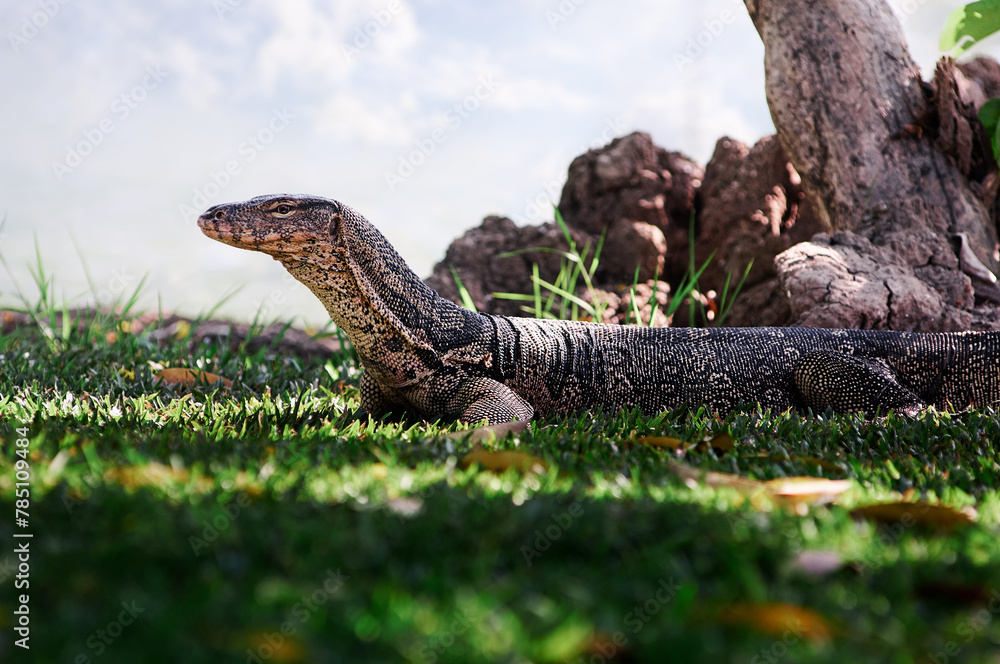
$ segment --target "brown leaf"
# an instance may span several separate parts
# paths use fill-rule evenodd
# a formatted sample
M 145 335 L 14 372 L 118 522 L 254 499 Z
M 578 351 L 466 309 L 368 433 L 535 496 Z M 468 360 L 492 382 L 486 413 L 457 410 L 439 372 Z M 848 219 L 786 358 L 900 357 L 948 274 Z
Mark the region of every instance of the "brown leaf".
M 477 464 L 485 470 L 501 473 L 509 469 L 514 469 L 524 472 L 531 472 L 543 475 L 549 467 L 546 462 L 527 453 L 515 451 L 490 451 L 482 449 L 475 449 L 464 457 L 461 461 L 462 468 Z
M 860 507 L 850 511 L 853 517 L 871 520 L 881 524 L 894 524 L 898 523 L 907 527 L 915 525 L 928 526 L 935 528 L 948 529 L 961 525 L 967 525 L 974 520 L 974 510 L 960 511 L 946 506 L 930 504 L 924 501 L 914 502 L 895 502 L 874 504 Z
M 718 455 L 735 448 L 735 441 L 729 433 L 720 433 L 709 440 L 695 444 L 691 442 L 671 437 L 655 436 L 646 436 L 634 438 L 635 443 L 678 450 L 684 450 L 693 447 L 699 452 L 706 452 L 710 446 Z
M 230 380 L 226 379 L 216 374 L 195 369 L 183 368 L 167 368 L 153 372 L 164 384 L 191 386 L 196 384 L 201 385 L 211 385 L 221 380 L 224 387 L 231 388 L 234 383 Z
M 707 444 L 714 449 L 717 454 L 729 451 L 735 448 L 735 441 L 729 433 L 721 433 L 714 436 Z
M 763 482 L 736 475 L 710 471 L 705 472 L 678 462 L 670 461 L 667 468 L 684 478 L 690 488 L 699 483 L 712 487 L 727 486 L 735 489 L 748 498 L 755 509 L 766 510 L 775 505 L 788 508 L 799 514 L 805 514 L 808 504 L 817 502 L 823 504 L 832 501 L 835 497 L 849 488 L 851 484 L 849 480 L 831 480 L 823 478 L 802 477 L 782 478 Z
M 832 630 L 827 621 L 818 613 L 810 609 L 790 603 L 771 603 L 769 604 L 742 604 L 728 607 L 721 612 L 720 617 L 723 622 L 750 626 L 759 632 L 784 639 L 790 636 L 804 638 L 814 643 L 823 644 L 830 640 Z
M 851 480 L 832 480 L 824 478 L 806 477 L 791 477 L 771 480 L 764 483 L 768 492 L 774 497 L 794 503 L 810 503 L 825 504 L 831 502 L 837 496 L 850 488 Z
M 642 436 L 634 439 L 634 443 L 655 447 L 659 447 L 673 449 L 682 449 L 690 445 L 690 443 L 673 437 L 651 436 Z

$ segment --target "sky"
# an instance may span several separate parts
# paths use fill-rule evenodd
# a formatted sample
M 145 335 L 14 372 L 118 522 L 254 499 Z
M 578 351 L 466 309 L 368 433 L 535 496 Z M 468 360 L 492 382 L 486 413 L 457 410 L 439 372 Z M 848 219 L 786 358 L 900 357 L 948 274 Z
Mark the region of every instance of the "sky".
M 751 143 L 774 131 L 764 97 L 763 48 L 742 3 L 731 0 L 681 1 L 515 0 L 499 3 L 386 0 L 152 0 L 148 1 L 6 0 L 0 7 L 0 89 L 6 91 L 0 109 L 0 257 L 0 306 L 18 305 L 17 291 L 37 299 L 32 273 L 40 264 L 52 278 L 57 301 L 105 304 L 145 283 L 140 306 L 196 316 L 229 297 L 217 312 L 239 319 L 296 319 L 300 324 L 321 325 L 327 318 L 319 302 L 268 256 L 219 244 L 201 235 L 193 219 L 210 205 L 271 193 L 309 193 L 339 200 L 361 212 L 384 233 L 419 275 L 427 276 L 453 239 L 491 214 L 507 215 L 522 224 L 547 222 L 573 156 L 633 131 L 648 131 L 657 144 L 705 163 L 722 135 Z M 918 64 L 928 73 L 939 56 L 936 37 L 947 13 L 962 3 L 942 0 L 892 0 Z M 974 50 L 1000 56 L 996 38 Z

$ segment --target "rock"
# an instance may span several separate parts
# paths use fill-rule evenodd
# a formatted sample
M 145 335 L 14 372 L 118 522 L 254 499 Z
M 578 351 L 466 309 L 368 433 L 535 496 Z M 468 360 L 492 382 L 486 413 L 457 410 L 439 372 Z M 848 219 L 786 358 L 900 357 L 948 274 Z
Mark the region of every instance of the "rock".
M 623 219 L 611 226 L 606 236 L 602 250 L 600 263 L 604 275 L 611 275 L 614 280 L 621 280 L 639 266 L 639 281 L 647 281 L 665 274 L 665 258 L 668 248 L 666 238 L 660 228 L 646 222 Z
M 775 262 L 782 287 L 786 290 L 794 325 L 812 327 L 878 329 L 905 331 L 946 332 L 970 329 L 973 322 L 972 314 L 951 304 L 946 293 L 935 290 L 915 274 L 913 269 L 886 248 L 875 245 L 865 237 L 848 231 L 840 231 L 831 236 L 824 233 L 818 234 L 809 242 L 797 244 L 777 257 Z M 971 284 L 966 276 L 966 291 L 971 293 Z
M 560 270 L 561 256 L 550 252 L 529 251 L 511 256 L 503 254 L 538 247 L 565 250 L 569 248 L 560 228 L 553 223 L 536 226 L 519 227 L 506 217 L 489 216 L 479 226 L 469 230 L 450 245 L 443 260 L 436 265 L 431 276 L 424 281 L 444 297 L 460 304 L 461 300 L 451 269 L 456 271 L 478 309 L 483 312 L 506 315 L 524 315 L 520 308 L 522 303 L 492 297 L 494 292 L 531 293 L 533 289 L 531 278 L 533 264 L 538 263 L 541 278 L 552 282 Z M 573 232 L 572 236 L 582 250 L 590 238 L 579 232 Z
M 667 151 L 654 145 L 649 134 L 637 132 L 614 140 L 607 146 L 590 151 L 572 160 L 560 200 L 559 209 L 568 226 L 598 237 L 606 228 L 610 236 L 618 224 L 644 222 L 656 227 L 663 233 L 669 251 L 686 250 L 688 225 L 704 172 L 700 166 L 680 153 Z M 604 280 L 631 282 L 636 263 L 623 258 L 600 267 L 607 272 Z M 648 266 L 648 257 L 643 257 L 644 269 Z
M 805 198 L 797 175 L 774 135 L 763 138 L 750 148 L 731 138 L 720 138 L 705 172 L 695 251 L 698 268 L 715 252 L 700 281 L 703 290 L 721 291 L 728 275 L 737 283 L 752 259 L 753 265 L 743 288 L 751 288 L 765 281 L 775 284 L 774 257 L 794 244 L 806 240 L 823 229 Z M 751 310 L 745 310 L 752 318 L 743 320 L 741 311 L 734 319 L 733 325 L 757 325 Z

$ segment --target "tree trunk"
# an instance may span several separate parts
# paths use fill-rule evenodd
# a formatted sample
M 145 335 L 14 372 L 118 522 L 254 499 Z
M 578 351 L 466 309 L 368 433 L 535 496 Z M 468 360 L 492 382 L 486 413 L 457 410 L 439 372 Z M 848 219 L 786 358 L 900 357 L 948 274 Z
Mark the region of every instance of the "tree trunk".
M 907 50 L 900 24 L 884 0 L 744 0 L 765 47 L 766 95 L 779 141 L 802 180 L 804 191 L 831 235 L 795 246 L 775 260 L 797 324 L 931 331 L 1000 327 L 1000 311 L 987 300 L 996 288 L 987 272 L 971 270 L 959 256 L 973 254 L 988 271 L 998 272 L 997 227 L 990 214 L 996 194 L 996 172 L 982 126 L 975 118 L 975 107 L 963 99 L 961 87 L 965 80 L 949 59 L 939 64 L 934 86 L 924 83 Z

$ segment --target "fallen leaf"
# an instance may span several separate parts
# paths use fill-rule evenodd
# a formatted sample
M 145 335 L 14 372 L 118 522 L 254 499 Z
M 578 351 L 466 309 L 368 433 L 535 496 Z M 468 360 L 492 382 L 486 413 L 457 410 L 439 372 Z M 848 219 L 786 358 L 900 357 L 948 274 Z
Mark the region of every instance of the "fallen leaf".
M 467 440 L 474 443 L 487 442 L 494 442 L 507 436 L 521 433 L 527 430 L 528 426 L 528 421 L 516 421 L 484 426 L 463 431 L 451 432 L 440 437 L 445 438 L 463 440 Z
M 548 469 L 548 464 L 544 461 L 527 453 L 515 451 L 490 451 L 482 449 L 475 449 L 464 457 L 461 461 L 462 468 L 477 464 L 486 470 L 498 473 L 502 473 L 509 469 L 514 469 L 524 472 L 532 472 L 543 475 Z
M 709 471 L 702 471 L 682 463 L 670 461 L 667 466 L 671 471 L 685 479 L 685 483 L 692 488 L 698 484 L 714 487 L 725 486 L 733 488 L 748 498 L 755 508 L 764 511 L 774 506 L 789 508 L 799 515 L 806 513 L 808 503 L 824 504 L 832 501 L 835 497 L 849 488 L 851 484 L 849 480 L 831 480 L 823 478 L 802 477 L 782 478 L 763 482 L 736 475 Z
M 729 451 L 735 448 L 735 441 L 729 433 L 720 433 L 715 436 L 708 442 L 708 446 L 712 447 L 716 452 L 717 454 Z
M 913 502 L 895 502 L 874 504 L 860 507 L 851 511 L 851 515 L 856 518 L 863 518 L 882 524 L 901 524 L 907 527 L 917 525 L 946 529 L 961 525 L 966 525 L 972 522 L 975 514 L 974 510 L 961 511 L 942 505 L 936 505 L 922 501 Z
M 161 382 L 168 384 L 190 386 L 195 384 L 202 385 L 211 385 L 221 380 L 224 387 L 231 388 L 234 383 L 230 380 L 226 379 L 216 374 L 195 369 L 181 368 L 166 368 L 154 372 Z
M 808 504 L 826 504 L 831 502 L 840 494 L 850 488 L 851 484 L 850 480 L 832 480 L 824 478 L 804 477 L 793 477 L 770 480 L 764 483 L 767 491 L 778 503 L 790 508 L 801 516 L 806 513 Z
M 634 438 L 635 443 L 678 450 L 682 450 L 694 447 L 697 452 L 706 452 L 710 446 L 719 455 L 735 448 L 735 442 L 729 433 L 721 433 L 708 440 L 697 444 L 672 437 L 656 436 L 645 436 Z
M 784 639 L 790 635 L 808 640 L 814 643 L 821 644 L 827 643 L 830 639 L 832 631 L 827 621 L 818 613 L 810 609 L 790 603 L 772 603 L 768 604 L 741 604 L 728 607 L 721 612 L 720 619 L 725 623 L 746 625 L 764 634 Z
M 687 442 L 673 437 L 649 436 L 642 436 L 634 439 L 635 443 L 656 447 L 660 447 L 672 449 L 681 449 L 691 445 Z
M 178 320 L 174 326 L 174 336 L 179 339 L 185 339 L 189 336 L 191 328 L 190 323 L 184 320 Z

